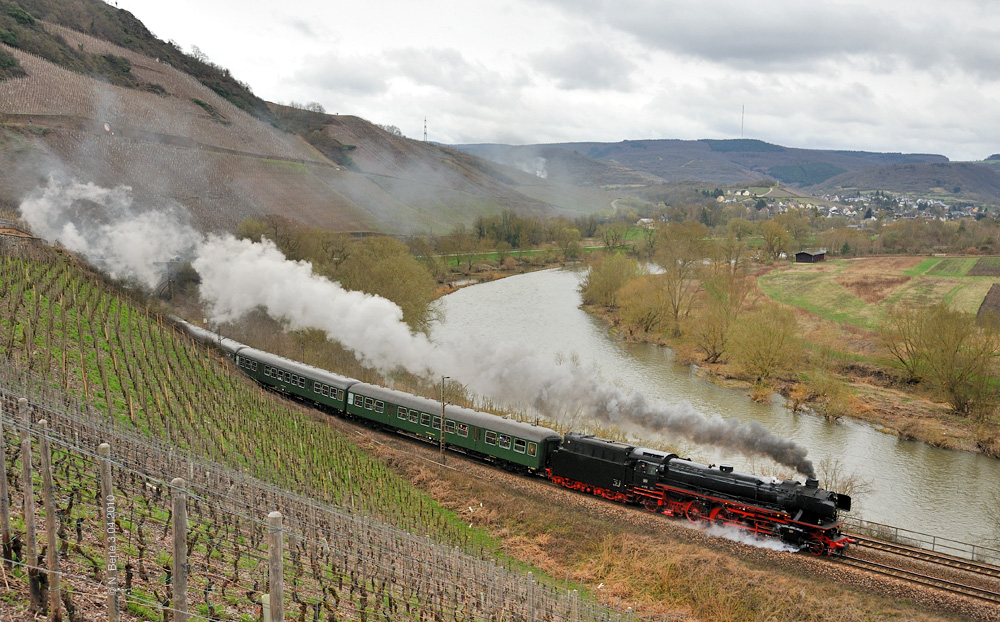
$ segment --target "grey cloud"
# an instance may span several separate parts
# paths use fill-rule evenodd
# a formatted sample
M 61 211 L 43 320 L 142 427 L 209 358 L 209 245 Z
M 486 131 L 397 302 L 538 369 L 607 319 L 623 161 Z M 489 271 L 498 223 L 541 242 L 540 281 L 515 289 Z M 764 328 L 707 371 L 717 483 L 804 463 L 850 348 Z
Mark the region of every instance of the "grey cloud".
M 631 73 L 636 67 L 635 63 L 613 48 L 601 43 L 577 42 L 563 49 L 537 53 L 531 57 L 534 67 L 540 71 L 555 79 L 558 86 L 565 89 L 623 90 L 630 90 L 633 85 Z
M 739 69 L 769 72 L 811 70 L 824 63 L 854 60 L 877 72 L 891 72 L 906 66 L 923 70 L 964 71 L 985 79 L 996 79 L 1000 74 L 996 58 L 1000 57 L 1000 24 L 996 7 L 978 0 L 943 3 L 892 3 L 851 4 L 829 1 L 777 0 L 765 3 L 748 3 L 736 0 L 682 0 L 667 2 L 640 0 L 623 5 L 605 0 L 575 0 L 545 0 L 569 14 L 586 15 L 587 20 L 598 20 L 657 50 Z
M 301 82 L 323 89 L 334 91 L 338 93 L 370 96 L 382 94 L 389 88 L 385 69 L 376 59 L 356 57 L 347 60 L 332 54 L 319 58 L 314 58 L 294 75 L 294 81 Z

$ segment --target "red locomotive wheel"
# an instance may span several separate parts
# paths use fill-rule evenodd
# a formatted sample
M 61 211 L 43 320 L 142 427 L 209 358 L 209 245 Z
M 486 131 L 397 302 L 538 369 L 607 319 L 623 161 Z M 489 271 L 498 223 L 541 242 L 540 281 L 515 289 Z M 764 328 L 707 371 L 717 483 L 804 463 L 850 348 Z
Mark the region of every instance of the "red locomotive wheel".
M 660 507 L 657 500 L 650 498 L 646 498 L 643 502 L 643 507 L 648 511 L 656 513 L 660 512 Z
M 808 542 L 808 549 L 811 554 L 815 556 L 819 556 L 823 555 L 827 553 L 827 547 L 825 543 L 821 540 L 816 537 Z
M 707 520 L 703 505 L 698 501 L 692 501 L 687 504 L 684 514 L 686 518 L 693 523 L 699 523 Z

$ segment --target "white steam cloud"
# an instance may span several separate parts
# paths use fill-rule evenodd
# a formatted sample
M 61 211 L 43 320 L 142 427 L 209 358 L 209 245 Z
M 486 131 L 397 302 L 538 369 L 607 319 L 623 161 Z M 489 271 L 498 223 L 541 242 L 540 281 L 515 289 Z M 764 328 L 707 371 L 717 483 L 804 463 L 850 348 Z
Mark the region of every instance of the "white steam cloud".
M 82 254 L 93 264 L 107 272 L 111 277 L 135 281 L 152 289 L 162 277 L 165 263 L 192 250 L 200 235 L 186 223 L 185 212 L 179 207 L 164 207 L 157 210 L 139 210 L 133 204 L 131 188 L 123 185 L 110 190 L 95 185 L 61 180 L 51 177 L 46 187 L 37 189 L 24 199 L 20 207 L 22 216 L 36 235 L 50 242 L 58 242 L 71 251 Z
M 106 190 L 91 185 L 50 183 L 49 187 L 33 194 L 21 204 L 22 214 L 40 236 L 60 242 L 115 274 L 132 276 L 152 287 L 164 270 L 157 264 L 188 248 L 193 249 L 193 266 L 201 278 L 200 292 L 215 322 L 231 321 L 258 307 L 293 329 L 315 328 L 357 353 L 366 364 L 383 369 L 402 367 L 418 375 L 450 373 L 476 393 L 506 402 L 529 405 L 550 416 L 577 412 L 606 422 L 634 425 L 750 455 L 765 456 L 811 477 L 815 474 L 804 448 L 777 436 L 757 422 L 744 423 L 716 415 L 707 417 L 687 403 L 672 405 L 651 403 L 640 393 L 629 393 L 599 381 L 597 372 L 573 362 L 558 363 L 522 344 L 485 342 L 471 336 L 458 343 L 433 343 L 424 334 L 412 332 L 402 320 L 402 309 L 384 298 L 342 288 L 338 283 L 313 274 L 311 263 L 288 260 L 268 239 L 258 243 L 226 236 L 201 236 L 174 220 L 177 211 L 138 211 L 133 208 L 128 187 Z M 79 209 L 82 201 L 92 209 Z

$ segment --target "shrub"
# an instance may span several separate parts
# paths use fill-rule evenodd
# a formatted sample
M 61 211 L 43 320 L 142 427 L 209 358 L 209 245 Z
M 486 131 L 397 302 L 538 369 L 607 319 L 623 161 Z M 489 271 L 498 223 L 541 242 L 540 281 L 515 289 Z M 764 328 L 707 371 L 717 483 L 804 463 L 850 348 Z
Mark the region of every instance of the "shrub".
M 0 42 L 1 42 L 12 47 L 18 47 L 18 39 L 16 33 L 8 30 L 0 30 Z
M 11 5 L 7 7 L 7 14 L 16 20 L 20 24 L 28 26 L 33 26 L 35 23 L 35 18 L 29 13 L 20 7 Z

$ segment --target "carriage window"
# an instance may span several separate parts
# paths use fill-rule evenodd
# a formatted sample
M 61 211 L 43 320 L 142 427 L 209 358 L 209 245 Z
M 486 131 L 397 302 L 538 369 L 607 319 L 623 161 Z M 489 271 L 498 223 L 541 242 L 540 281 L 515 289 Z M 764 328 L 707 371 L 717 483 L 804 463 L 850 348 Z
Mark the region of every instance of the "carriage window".
M 499 444 L 500 448 L 505 449 L 510 449 L 511 443 L 511 437 L 507 435 L 500 435 L 499 440 Z
M 421 413 L 421 425 L 428 427 L 430 426 L 431 422 L 431 415 L 426 413 Z
M 306 387 L 306 380 L 304 377 L 300 377 L 298 381 L 298 385 L 301 389 Z
M 526 441 L 519 439 L 514 439 L 514 451 L 518 453 L 525 453 L 526 449 Z
M 434 416 L 433 419 L 433 426 L 431 426 L 435 429 L 440 429 L 441 427 L 441 417 L 439 416 Z
M 347 403 L 351 405 L 355 404 L 354 403 L 354 397 L 355 397 L 353 393 L 348 393 Z
M 492 431 L 487 431 L 485 434 L 485 440 L 486 444 L 491 445 L 496 445 L 497 441 L 497 433 Z
M 408 412 L 406 408 L 401 406 L 399 406 L 397 412 L 397 417 L 402 420 L 406 420 Z
M 455 434 L 456 428 L 456 423 L 451 420 L 445 420 L 445 432 L 451 434 Z
M 409 416 L 408 420 L 412 423 L 418 423 L 420 417 L 420 413 L 418 411 L 412 410 L 409 412 Z
M 469 432 L 469 428 L 467 424 L 461 423 L 457 427 L 458 435 L 462 437 L 468 437 Z
M 537 450 L 537 444 L 533 442 L 529 442 L 528 445 L 528 455 L 533 457 L 536 456 Z
M 374 399 L 369 397 L 366 397 L 364 401 L 364 408 L 368 410 L 372 410 L 374 406 Z
M 253 371 L 257 371 L 258 369 L 258 363 L 255 361 L 252 362 L 252 367 Z
M 383 401 L 377 400 L 374 404 L 374 410 L 378 413 L 383 413 L 384 411 L 384 406 L 385 406 Z

